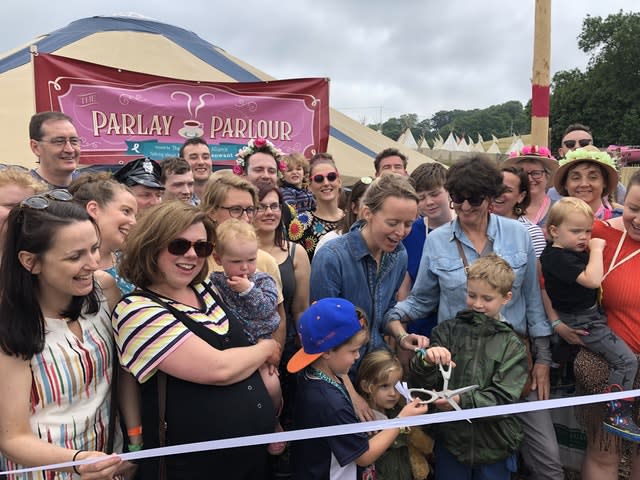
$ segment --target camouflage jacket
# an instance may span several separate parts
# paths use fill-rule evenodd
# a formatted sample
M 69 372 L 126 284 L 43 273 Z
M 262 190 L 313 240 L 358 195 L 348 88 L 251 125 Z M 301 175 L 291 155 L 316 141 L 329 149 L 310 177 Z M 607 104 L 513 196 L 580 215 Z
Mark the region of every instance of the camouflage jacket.
M 454 319 L 443 322 L 433 329 L 430 346 L 441 346 L 449 349 L 456 365 L 449 383 L 449 390 L 476 384 L 480 388 L 461 394 L 459 405 L 464 409 L 517 403 L 527 379 L 527 354 L 524 344 L 508 324 L 469 310 L 458 312 Z M 475 419 L 470 423 L 462 421 L 434 425 L 430 430 L 436 440 L 462 463 L 468 465 L 476 465 L 494 463 L 506 458 L 518 449 L 523 436 L 519 420 L 514 416 L 504 416 Z M 417 354 L 411 362 L 410 386 L 440 390 L 443 385 L 443 379 L 436 365 L 426 365 Z

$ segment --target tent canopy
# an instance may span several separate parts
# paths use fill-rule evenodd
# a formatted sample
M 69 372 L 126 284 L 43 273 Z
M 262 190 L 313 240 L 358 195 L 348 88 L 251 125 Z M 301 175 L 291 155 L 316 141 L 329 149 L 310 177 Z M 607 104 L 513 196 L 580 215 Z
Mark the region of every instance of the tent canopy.
M 34 44 L 39 52 L 55 54 L 107 66 L 180 79 L 220 82 L 246 82 L 274 80 L 274 78 L 202 39 L 194 33 L 175 26 L 136 16 L 115 16 L 79 19 L 60 29 L 34 39 L 26 45 L 0 55 L 0 89 L 3 107 L 0 116 L 0 127 L 5 133 L 5 141 L 0 144 L 1 162 L 21 164 L 32 168 L 36 161 L 29 148 L 28 135 L 28 122 L 35 109 L 33 72 L 30 49 Z M 433 160 L 370 129 L 338 111 L 330 109 L 330 138 L 327 151 L 335 157 L 342 176 L 352 179 L 373 174 L 373 159 L 378 151 L 391 147 L 397 148 L 409 158 L 408 171 L 423 163 Z

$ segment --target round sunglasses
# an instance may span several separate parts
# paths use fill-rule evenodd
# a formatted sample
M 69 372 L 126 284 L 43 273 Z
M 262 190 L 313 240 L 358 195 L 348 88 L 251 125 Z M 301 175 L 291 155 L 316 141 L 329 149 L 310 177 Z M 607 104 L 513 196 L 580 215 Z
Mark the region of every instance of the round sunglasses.
M 330 172 L 326 174 L 326 176 L 321 174 L 317 174 L 312 177 L 311 177 L 314 182 L 320 184 L 324 182 L 325 178 L 330 182 L 334 182 L 335 181 L 339 178 L 339 174 L 336 172 Z
M 202 258 L 210 256 L 212 254 L 214 247 L 212 242 L 200 240 L 195 242 L 192 242 L 186 239 L 178 238 L 171 241 L 167 246 L 168 252 L 173 255 L 183 255 L 189 251 L 193 247 L 194 251 L 198 257 Z

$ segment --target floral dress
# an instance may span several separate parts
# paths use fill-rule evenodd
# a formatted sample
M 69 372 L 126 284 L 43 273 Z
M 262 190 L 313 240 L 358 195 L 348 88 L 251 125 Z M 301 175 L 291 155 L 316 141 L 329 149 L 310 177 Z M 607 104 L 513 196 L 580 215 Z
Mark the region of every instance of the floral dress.
M 322 236 L 331 231 L 335 230 L 341 220 L 333 221 L 325 220 L 315 215 L 314 212 L 301 212 L 289 223 L 288 234 L 290 240 L 299 243 L 303 246 L 307 253 L 311 262 L 317 245 Z

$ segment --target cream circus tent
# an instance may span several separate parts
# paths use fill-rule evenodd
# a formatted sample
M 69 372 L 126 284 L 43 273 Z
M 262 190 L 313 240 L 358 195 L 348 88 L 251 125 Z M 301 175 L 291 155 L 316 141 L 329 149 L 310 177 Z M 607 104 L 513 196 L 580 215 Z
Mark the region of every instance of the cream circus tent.
M 217 82 L 249 82 L 275 80 L 274 78 L 233 56 L 221 48 L 207 42 L 194 33 L 175 26 L 133 15 L 129 16 L 103 16 L 79 19 L 60 29 L 41 36 L 22 46 L 0 55 L 0 96 L 2 103 L 0 126 L 4 140 L 0 145 L 0 152 L 3 163 L 15 163 L 30 167 L 34 166 L 34 158 L 28 146 L 28 122 L 35 109 L 33 72 L 30 50 L 34 44 L 38 52 L 49 53 L 112 67 L 161 76 L 187 80 Z M 422 163 L 433 160 L 370 129 L 338 111 L 330 109 L 330 135 L 328 150 L 336 159 L 342 175 L 351 179 L 373 174 L 373 158 L 377 152 L 390 147 L 398 148 L 409 157 L 409 171 Z

